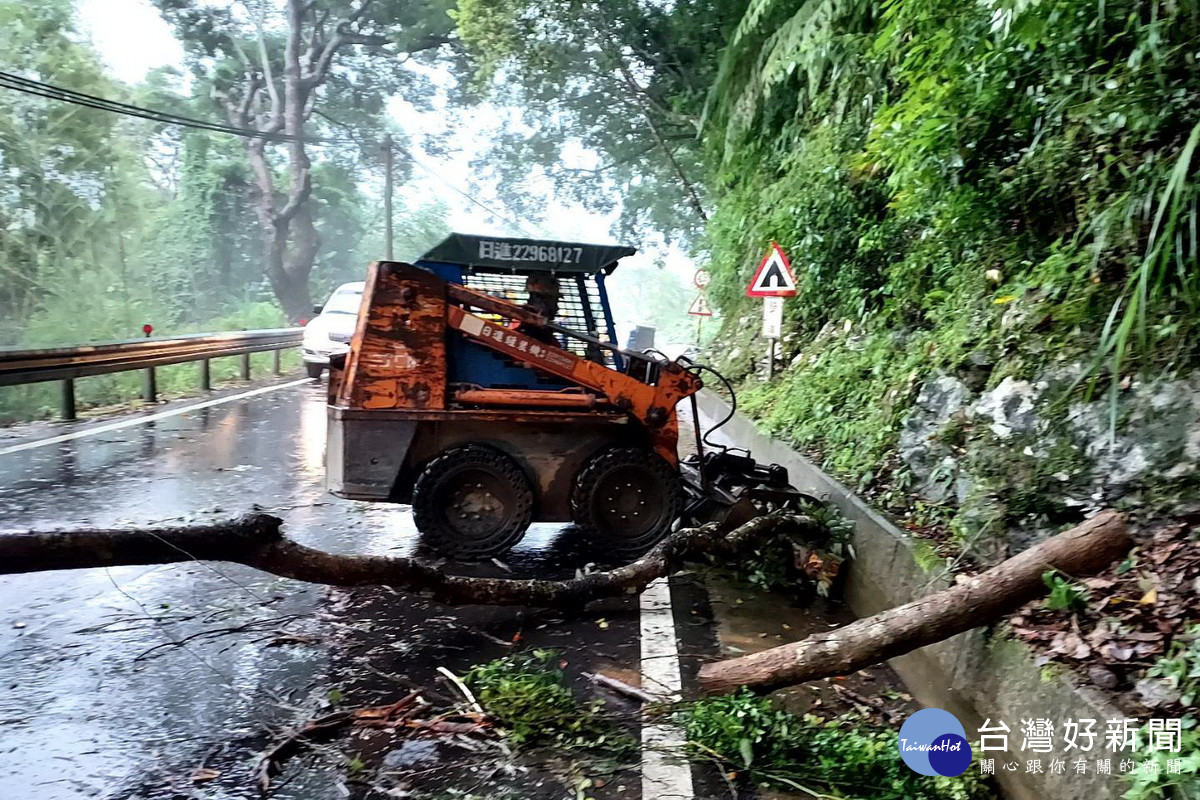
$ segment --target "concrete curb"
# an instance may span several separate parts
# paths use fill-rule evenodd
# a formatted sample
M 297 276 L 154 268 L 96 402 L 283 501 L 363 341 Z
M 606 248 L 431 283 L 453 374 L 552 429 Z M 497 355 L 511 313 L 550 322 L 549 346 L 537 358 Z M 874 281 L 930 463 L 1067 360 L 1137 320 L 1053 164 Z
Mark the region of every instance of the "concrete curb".
M 995 760 L 996 775 L 1007 796 L 1019 800 L 1106 800 L 1120 797 L 1123 790 L 1117 776 L 1096 775 L 1094 759 L 1111 757 L 1118 763 L 1123 755 L 1103 749 L 1105 721 L 1125 716 L 1098 691 L 1078 685 L 1071 675 L 1038 667 L 1030 648 L 1015 639 L 994 635 L 991 629 L 976 629 L 889 661 L 919 703 L 948 710 L 962 721 L 971 740 L 987 718 L 993 726 L 1002 721 L 1010 727 L 1008 752 L 975 753 Z M 847 576 L 845 600 L 857 616 L 866 616 L 905 603 L 949 585 L 936 567 L 942 563 L 925 544 L 907 535 L 795 450 L 759 431 L 751 420 L 739 413 L 710 437 L 713 442 L 750 449 L 757 460 L 787 466 L 793 485 L 838 507 L 842 514 L 855 523 L 853 542 L 855 556 Z M 1048 719 L 1054 724 L 1054 751 L 1045 754 L 1022 750 L 1021 719 Z M 1066 720 L 1094 719 L 1097 736 L 1090 752 L 1064 751 L 1061 729 Z M 705 390 L 697 398 L 705 429 L 726 416 L 730 406 L 716 394 Z M 1026 774 L 1026 761 L 1041 758 L 1043 773 Z M 1066 759 L 1066 769 L 1059 775 L 1050 772 L 1050 759 Z M 1072 762 L 1082 757 L 1088 760 L 1088 772 L 1076 775 Z M 1006 772 L 1001 765 L 1018 762 L 1018 769 Z

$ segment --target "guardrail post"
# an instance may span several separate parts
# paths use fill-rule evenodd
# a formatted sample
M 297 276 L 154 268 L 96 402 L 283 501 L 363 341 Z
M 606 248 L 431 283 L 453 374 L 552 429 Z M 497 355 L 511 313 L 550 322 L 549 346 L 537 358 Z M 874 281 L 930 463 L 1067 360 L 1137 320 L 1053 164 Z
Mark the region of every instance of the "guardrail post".
M 241 379 L 246 381 L 250 380 L 251 374 L 251 353 L 243 353 L 241 359 Z
M 281 353 L 281 350 L 277 349 L 273 351 L 273 373 L 277 376 L 282 374 Z
M 143 400 L 148 403 L 153 403 L 157 402 L 157 395 L 156 372 L 154 367 L 148 367 L 143 370 Z
M 76 408 L 74 379 L 66 379 L 61 382 L 61 387 L 60 416 L 62 420 L 70 421 L 76 419 Z
M 211 391 L 211 372 L 209 359 L 201 359 L 199 362 L 200 388 L 204 391 Z

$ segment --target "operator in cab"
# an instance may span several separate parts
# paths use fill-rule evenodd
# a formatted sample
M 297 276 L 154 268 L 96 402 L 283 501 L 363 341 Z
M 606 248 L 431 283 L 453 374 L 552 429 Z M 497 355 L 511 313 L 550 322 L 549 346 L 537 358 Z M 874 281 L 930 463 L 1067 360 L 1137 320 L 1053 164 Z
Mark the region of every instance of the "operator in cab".
M 560 287 L 557 279 L 551 275 L 537 274 L 528 276 L 526 283 L 528 299 L 522 308 L 543 316 L 549 323 L 557 317 L 559 310 Z M 517 328 L 518 332 L 544 343 L 557 347 L 562 346 L 552 330 L 539 325 L 521 323 Z

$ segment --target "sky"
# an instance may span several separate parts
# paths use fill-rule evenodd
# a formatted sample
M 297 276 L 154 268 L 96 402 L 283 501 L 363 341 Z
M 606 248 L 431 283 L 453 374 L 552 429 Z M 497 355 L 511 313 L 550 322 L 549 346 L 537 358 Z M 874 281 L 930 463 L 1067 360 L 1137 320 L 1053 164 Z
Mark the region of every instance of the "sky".
M 126 83 L 134 84 L 142 80 L 147 71 L 159 66 L 182 63 L 183 50 L 166 23 L 148 0 L 77 0 L 81 24 L 90 36 L 94 45 L 111 68 L 114 76 Z
M 491 117 L 495 125 L 501 124 L 499 113 L 484 113 L 472 115 L 472 126 L 462 126 L 450 142 L 450 152 L 434 158 L 417 145 L 412 149 L 421 166 L 414 166 L 412 180 L 399 190 L 415 196 L 441 197 L 450 211 L 449 225 L 454 230 L 515 236 L 537 236 L 546 238 L 593 242 L 611 242 L 612 215 L 598 215 L 570 203 L 549 203 L 546 218 L 524 221 L 524 231 L 497 219 L 447 187 L 447 183 L 478 198 L 498 212 L 505 213 L 486 186 L 478 185 L 469 163 L 487 141 L 489 132 L 480 122 Z M 87 35 L 116 78 L 133 85 L 141 81 L 149 70 L 166 65 L 182 66 L 183 50 L 170 28 L 148 0 L 76 0 L 82 32 Z M 643 247 L 639 254 L 627 260 L 630 265 L 660 263 L 666 266 L 664 279 L 682 281 L 690 285 L 693 268 L 689 259 L 677 250 Z M 399 98 L 390 105 L 391 116 L 419 142 L 423 132 L 446 124 L 446 117 L 437 111 L 420 113 Z M 637 309 L 618 310 L 626 325 L 653 321 L 637 319 Z M 620 296 L 621 271 L 614 274 L 614 296 Z

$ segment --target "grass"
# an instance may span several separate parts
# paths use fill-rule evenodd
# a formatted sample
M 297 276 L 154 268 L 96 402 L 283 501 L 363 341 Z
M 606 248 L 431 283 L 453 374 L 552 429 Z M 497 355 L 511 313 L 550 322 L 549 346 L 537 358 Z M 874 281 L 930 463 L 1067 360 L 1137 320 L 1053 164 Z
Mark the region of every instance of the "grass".
M 705 699 L 683 707 L 676 713 L 687 734 L 687 745 L 693 757 L 716 760 L 727 770 L 746 773 L 756 783 L 779 789 L 790 789 L 815 797 L 853 797 L 877 800 L 969 800 L 993 796 L 979 776 L 970 770 L 956 778 L 921 776 L 909 769 L 900 758 L 897 743 L 897 729 L 873 723 L 855 714 L 847 714 L 826 720 L 808 714 L 802 718 L 775 707 L 771 700 L 744 690 L 736 694 Z

